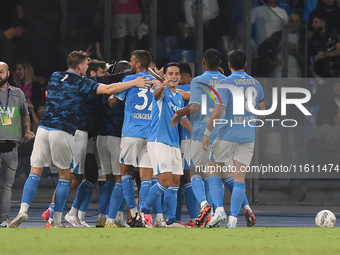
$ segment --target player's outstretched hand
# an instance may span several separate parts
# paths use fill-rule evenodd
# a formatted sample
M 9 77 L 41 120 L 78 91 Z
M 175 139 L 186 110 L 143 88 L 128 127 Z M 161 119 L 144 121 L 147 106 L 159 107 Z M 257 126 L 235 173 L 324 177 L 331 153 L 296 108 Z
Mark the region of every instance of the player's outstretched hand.
M 162 82 L 158 80 L 153 80 L 148 83 L 151 84 L 151 88 L 155 89 L 157 87 L 162 85 Z
M 209 141 L 210 143 L 210 137 L 206 135 L 204 135 L 202 142 L 203 149 L 206 151 L 208 151 Z
M 159 70 L 156 68 L 154 69 L 148 68 L 149 73 L 155 78 L 161 82 L 165 81 L 164 80 L 164 77 L 158 74 Z
M 181 116 L 176 113 L 175 113 L 171 121 L 171 127 L 174 127 L 172 128 L 176 127 L 177 123 L 177 122 L 180 118 Z
M 150 83 L 149 79 L 144 78 L 144 76 L 139 76 L 141 77 L 137 77 L 134 81 L 134 86 L 135 86 L 139 88 L 146 88 L 150 87 L 149 83 Z

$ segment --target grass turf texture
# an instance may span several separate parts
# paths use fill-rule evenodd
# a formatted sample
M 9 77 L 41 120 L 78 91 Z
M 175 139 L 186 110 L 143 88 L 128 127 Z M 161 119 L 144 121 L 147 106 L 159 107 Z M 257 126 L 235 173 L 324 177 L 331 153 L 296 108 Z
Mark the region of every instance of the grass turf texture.
M 4 229 L 0 231 L 0 254 L 125 254 L 206 254 L 290 254 L 340 254 L 340 228 L 256 228 L 249 228 L 227 229 L 223 228 L 207 229 L 203 228 L 197 229 L 90 229 L 40 229 L 34 228 Z

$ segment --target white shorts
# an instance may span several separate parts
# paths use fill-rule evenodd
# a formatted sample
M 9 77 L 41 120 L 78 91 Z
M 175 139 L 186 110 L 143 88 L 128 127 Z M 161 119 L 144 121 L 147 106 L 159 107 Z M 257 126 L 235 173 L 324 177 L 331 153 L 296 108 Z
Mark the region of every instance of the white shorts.
M 73 166 L 71 170 L 71 173 L 76 174 L 84 174 L 85 170 L 85 161 L 87 148 L 88 138 L 88 133 L 84 131 L 80 130 L 76 130 L 74 137 L 73 154 Z
M 181 153 L 179 148 L 170 146 L 159 142 L 148 142 L 147 146 L 152 163 L 153 173 L 155 175 L 161 174 L 167 172 L 171 172 L 175 175 L 183 175 L 183 169 L 181 159 Z
M 147 146 L 147 139 L 143 138 L 126 137 L 122 137 L 121 140 L 120 151 L 119 162 L 125 165 L 133 165 L 134 167 L 147 168 L 152 168 L 152 167 L 148 153 Z
M 72 161 L 73 154 L 72 150 L 73 142 L 73 136 L 65 131 L 57 130 L 49 130 L 39 127 L 38 126 L 36 137 L 34 142 L 33 149 L 31 156 L 31 166 L 39 168 L 46 167 L 50 167 L 52 160 L 54 165 L 63 170 L 69 169 Z
M 208 166 L 209 162 L 209 154 L 210 152 L 211 146 L 210 143 L 208 147 L 208 151 L 203 150 L 202 142 L 195 140 L 191 140 L 190 153 L 190 166 L 193 167 L 201 167 Z
M 211 151 L 210 159 L 215 162 L 219 163 L 223 163 L 226 165 L 233 165 L 233 163 L 229 160 L 236 161 L 237 161 L 248 166 L 250 164 L 253 154 L 254 147 L 254 143 L 238 143 L 221 140 L 215 140 L 212 146 Z
M 111 24 L 112 30 L 112 38 L 119 38 L 124 37 L 128 35 L 132 37 L 136 37 L 136 31 L 141 22 L 142 18 L 142 14 L 118 14 L 112 16 Z
M 186 140 L 181 140 L 180 148 L 182 157 L 182 166 L 184 170 L 189 170 L 190 160 L 190 144 L 191 140 L 189 139 L 184 139 Z
M 116 175 L 121 175 L 120 167 L 119 162 L 119 158 L 121 139 L 120 137 L 110 136 L 100 136 L 100 134 L 97 138 L 97 145 L 99 156 L 102 174 L 105 175 L 111 174 Z

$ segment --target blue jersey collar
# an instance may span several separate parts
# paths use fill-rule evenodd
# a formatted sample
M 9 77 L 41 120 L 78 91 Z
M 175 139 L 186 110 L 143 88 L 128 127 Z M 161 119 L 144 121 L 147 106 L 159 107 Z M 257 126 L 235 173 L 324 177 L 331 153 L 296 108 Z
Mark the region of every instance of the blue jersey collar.
M 68 70 L 66 72 L 78 75 L 78 74 L 72 71 Z
M 203 73 L 210 74 L 216 74 L 214 75 L 218 74 L 222 74 L 218 71 L 206 71 Z
M 245 72 L 234 72 L 229 76 L 245 76 L 248 74 Z

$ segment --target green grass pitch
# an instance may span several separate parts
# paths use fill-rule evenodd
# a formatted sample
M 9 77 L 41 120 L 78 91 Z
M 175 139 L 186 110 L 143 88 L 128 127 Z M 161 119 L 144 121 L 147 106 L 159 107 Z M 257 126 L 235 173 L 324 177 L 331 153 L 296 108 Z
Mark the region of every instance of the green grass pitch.
M 258 228 L 243 228 L 231 229 L 221 228 L 207 229 L 203 228 L 197 229 L 85 229 L 42 229 L 34 228 L 4 229 L 0 231 L 0 254 L 117 254 L 157 254 L 162 255 L 173 254 L 248 254 L 252 255 L 261 254 L 315 254 L 319 255 L 326 254 L 340 254 L 340 228 Z

